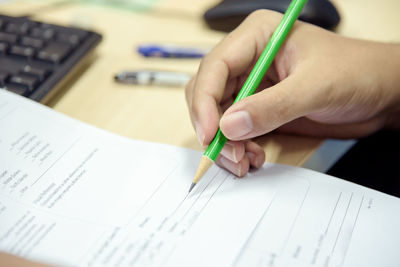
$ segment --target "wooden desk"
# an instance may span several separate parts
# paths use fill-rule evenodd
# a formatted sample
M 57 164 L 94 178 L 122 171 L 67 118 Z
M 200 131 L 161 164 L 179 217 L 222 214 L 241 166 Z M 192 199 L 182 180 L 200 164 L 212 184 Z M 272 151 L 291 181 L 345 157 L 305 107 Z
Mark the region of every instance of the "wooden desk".
M 166 143 L 196 149 L 200 149 L 190 122 L 184 98 L 184 88 L 173 88 L 130 86 L 118 84 L 113 81 L 113 75 L 122 70 L 143 68 L 182 71 L 195 73 L 200 60 L 148 59 L 140 57 L 134 50 L 139 43 L 170 43 L 186 45 L 198 45 L 211 47 L 224 37 L 224 34 L 207 29 L 201 18 L 203 11 L 218 1 L 212 0 L 193 1 L 171 0 L 155 1 L 155 7 L 146 11 L 137 12 L 93 4 L 81 4 L 73 3 L 51 8 L 39 8 L 44 2 L 20 2 L 3 5 L 2 11 L 14 14 L 26 14 L 35 11 L 34 18 L 60 24 L 81 24 L 88 26 L 101 33 L 104 38 L 97 51 L 97 58 L 82 75 L 51 103 L 54 109 L 83 121 L 130 138 Z M 388 41 L 400 40 L 400 33 L 397 28 L 400 20 L 396 13 L 400 8 L 400 0 L 386 0 L 384 4 L 375 0 L 334 0 L 341 14 L 342 21 L 337 31 L 344 35 L 368 39 Z M 267 161 L 297 165 L 301 165 L 319 145 L 322 141 L 310 138 L 276 135 L 269 135 L 258 140 L 266 149 Z

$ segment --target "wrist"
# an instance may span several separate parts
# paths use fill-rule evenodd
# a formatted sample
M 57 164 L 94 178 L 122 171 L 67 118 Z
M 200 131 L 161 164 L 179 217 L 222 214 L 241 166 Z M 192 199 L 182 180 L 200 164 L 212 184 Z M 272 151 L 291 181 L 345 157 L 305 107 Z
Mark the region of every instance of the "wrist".
M 386 96 L 388 100 L 388 104 L 386 110 L 387 114 L 387 119 L 385 124 L 385 128 L 396 129 L 400 129 L 400 44 L 384 44 L 382 48 L 382 56 L 384 60 L 383 67 L 377 70 L 381 72 L 381 80 L 382 88 L 381 86 L 382 93 Z
M 381 43 L 377 42 L 355 40 L 353 48 L 351 52 L 356 55 L 355 59 L 359 62 L 352 66 L 350 73 L 359 78 L 357 87 L 360 94 L 360 99 L 364 98 L 365 103 L 369 106 L 372 112 L 369 114 L 372 116 L 381 116 L 385 119 L 383 127 L 392 128 L 400 123 L 400 44 Z

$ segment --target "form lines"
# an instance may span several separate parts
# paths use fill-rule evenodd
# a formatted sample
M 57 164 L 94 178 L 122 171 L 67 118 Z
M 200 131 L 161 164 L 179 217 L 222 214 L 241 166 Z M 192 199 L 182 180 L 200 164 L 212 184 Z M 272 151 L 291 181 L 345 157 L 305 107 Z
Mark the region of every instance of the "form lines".
M 276 191 L 272 199 L 268 205 L 266 209 L 260 219 L 257 223 L 253 230 L 244 244 L 241 249 L 239 254 L 237 256 L 232 266 L 237 266 L 237 264 L 244 251 L 245 248 L 248 244 L 254 235 L 261 223 L 264 219 L 276 197 L 277 194 Z M 262 252 L 264 252 L 263 250 Z
M 152 193 L 147 199 L 144 203 L 139 209 L 128 221 L 126 225 L 130 225 L 131 223 L 137 216 L 147 205 L 150 201 L 155 195 L 158 191 L 171 175 L 171 174 L 175 172 L 175 171 L 178 167 L 179 166 L 175 166 L 165 178 Z
M 332 213 L 326 229 L 324 235 L 325 237 L 327 233 L 329 228 L 334 215 L 337 208 L 339 202 L 342 195 L 342 192 L 340 192 L 339 196 L 335 205 L 334 209 Z
M 347 206 L 345 213 L 340 226 L 335 242 L 331 252 L 331 256 L 332 255 L 336 247 L 337 243 L 338 240 L 343 226 L 345 220 L 351 203 L 353 196 L 353 192 L 350 197 L 350 199 Z
M 229 174 L 226 175 L 226 176 L 218 186 L 215 191 L 214 191 L 210 197 L 206 202 L 204 206 L 200 209 L 199 214 L 201 214 L 210 201 L 214 196 L 215 194 L 226 180 L 229 176 Z
M 226 180 L 229 176 L 229 174 L 226 175 L 226 176 L 221 182 L 215 190 L 211 195 L 202 208 L 200 209 L 199 214 L 200 215 L 208 204 L 215 194 Z M 170 257 L 175 250 L 177 246 L 177 244 L 175 244 L 169 255 L 165 260 L 163 264 L 163 267 L 169 261 Z M 209 185 L 212 182 L 210 181 L 204 188 L 201 193 L 202 194 Z M 188 224 L 187 230 L 189 230 L 193 224 L 195 222 L 192 222 L 189 226 Z M 217 176 L 219 172 L 217 172 L 213 178 L 212 179 L 212 180 Z M 194 201 L 197 201 L 198 197 L 197 199 Z M 192 208 L 193 204 L 192 206 L 189 208 Z
M 63 158 L 66 153 L 70 151 L 75 144 L 82 138 L 80 137 L 79 137 L 68 147 L 66 151 L 59 156 L 43 173 L 32 183 L 30 187 L 34 186 L 52 167 L 62 158 Z
M 283 252 L 287 245 L 294 228 L 294 227 L 296 223 L 300 213 L 302 209 L 306 198 L 307 198 L 310 188 L 310 186 L 309 185 L 305 194 L 301 204 L 298 210 L 295 218 L 294 221 L 293 221 L 288 234 L 285 241 L 280 253 L 281 256 Z
M 346 249 L 341 263 L 340 266 L 344 266 L 343 265 L 345 261 L 345 259 L 347 255 L 348 249 L 350 245 L 350 243 L 355 227 L 358 220 L 359 214 L 364 200 L 364 196 L 363 196 L 357 213 L 356 218 L 354 222 L 353 227 L 350 234 L 350 238 Z
M 188 209 L 180 219 L 179 222 L 181 222 L 186 216 L 197 202 L 200 198 L 204 192 L 214 180 L 215 178 L 218 174 L 218 171 L 213 177 L 207 184 L 203 189 L 200 194 L 199 193 L 196 199 L 191 205 Z M 186 198 L 188 195 L 184 198 L 186 199 Z

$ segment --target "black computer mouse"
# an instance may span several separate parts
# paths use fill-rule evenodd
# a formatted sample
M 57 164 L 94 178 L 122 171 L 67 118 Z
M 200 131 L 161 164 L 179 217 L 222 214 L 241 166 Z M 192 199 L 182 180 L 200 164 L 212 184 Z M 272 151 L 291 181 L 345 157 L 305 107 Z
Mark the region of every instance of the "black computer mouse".
M 259 9 L 267 9 L 277 11 L 281 13 L 284 13 L 288 7 L 291 1 L 289 0 L 225 0 L 205 12 L 204 18 L 209 27 L 216 30 L 228 32 L 231 31 L 239 25 L 245 18 L 248 15 L 252 12 Z M 340 17 L 336 9 L 330 1 L 326 0 L 308 0 L 299 17 L 300 20 L 311 23 L 324 28 L 332 30 L 336 27 L 340 20 Z

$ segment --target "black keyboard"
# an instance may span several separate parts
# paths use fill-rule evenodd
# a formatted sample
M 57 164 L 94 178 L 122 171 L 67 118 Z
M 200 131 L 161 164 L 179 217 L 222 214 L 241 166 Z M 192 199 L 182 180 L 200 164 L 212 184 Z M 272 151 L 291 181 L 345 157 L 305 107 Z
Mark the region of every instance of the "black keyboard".
M 13 17 L 0 15 L 0 87 L 36 101 L 45 102 L 78 70 L 89 56 L 96 45 L 100 42 L 101 38 L 99 34 L 90 31 L 69 27 L 64 27 L 32 20 L 25 17 Z

